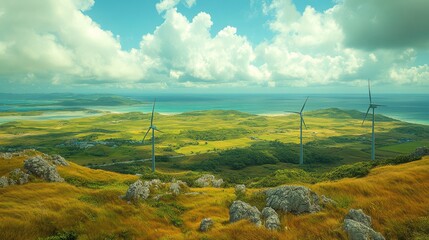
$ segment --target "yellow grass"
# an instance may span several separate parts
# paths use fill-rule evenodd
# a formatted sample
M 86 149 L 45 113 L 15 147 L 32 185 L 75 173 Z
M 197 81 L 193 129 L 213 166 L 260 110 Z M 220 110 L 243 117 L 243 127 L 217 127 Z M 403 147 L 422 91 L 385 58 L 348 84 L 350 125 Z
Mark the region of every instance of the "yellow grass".
M 108 238 L 119 239 L 347 239 L 342 229 L 343 218 L 350 208 L 361 208 L 372 217 L 374 229 L 385 235 L 387 239 L 411 239 L 404 228 L 416 220 L 429 216 L 429 156 L 422 160 L 400 165 L 380 167 L 372 170 L 368 177 L 356 179 L 345 179 L 334 182 L 324 182 L 308 186 L 316 192 L 330 197 L 338 202 L 340 206 L 324 208 L 320 213 L 299 215 L 281 214 L 281 222 L 285 228 L 279 231 L 269 231 L 255 226 L 245 221 L 229 224 L 229 206 L 235 198 L 234 189 L 196 188 L 191 190 L 202 194 L 185 196 L 163 200 L 167 204 L 177 204 L 184 207 L 184 212 L 176 216 L 184 221 L 178 228 L 161 212 L 160 208 L 151 204 L 154 200 L 137 204 L 128 203 L 120 198 L 127 189 L 126 183 L 136 180 L 135 176 L 107 172 L 99 170 L 92 170 L 73 164 L 69 167 L 59 167 L 60 174 L 64 177 L 84 181 L 105 183 L 106 185 L 100 188 L 77 187 L 67 183 L 49 183 L 39 182 L 18 186 L 14 186 L 0 189 L 0 239 L 35 239 L 52 235 L 59 231 L 74 231 L 79 235 L 79 239 L 104 239 Z M 8 172 L 22 163 L 23 158 L 15 158 L 11 160 L 0 159 L 0 172 Z M 207 233 L 198 232 L 199 222 L 207 216 L 216 221 L 214 227 Z

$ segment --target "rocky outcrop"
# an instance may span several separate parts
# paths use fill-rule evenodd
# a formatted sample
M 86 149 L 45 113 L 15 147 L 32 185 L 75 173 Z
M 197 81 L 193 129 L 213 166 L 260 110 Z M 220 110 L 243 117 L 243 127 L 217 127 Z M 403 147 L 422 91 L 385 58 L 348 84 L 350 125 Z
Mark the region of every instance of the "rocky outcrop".
M 279 217 L 276 211 L 270 207 L 265 207 L 262 211 L 262 217 L 265 221 L 265 223 L 264 225 L 267 229 L 272 230 L 276 230 L 280 229 L 281 225 Z
M 141 180 L 137 180 L 137 181 L 130 185 L 124 197 L 125 200 L 130 201 L 137 201 L 140 199 L 144 200 L 148 198 L 150 193 L 149 187 L 144 185 L 142 181 Z
M 0 176 L 0 188 L 6 187 L 9 186 L 9 180 L 6 176 L 2 176 L 1 178 Z
M 69 164 L 62 156 L 55 154 L 50 157 L 53 164 L 59 166 L 69 166 Z
M 235 201 L 234 201 L 230 208 L 229 212 L 230 218 L 229 220 L 231 224 L 232 223 L 243 219 L 246 219 L 255 224 L 259 226 L 262 224 L 261 219 L 261 214 L 259 210 L 255 207 L 248 204 L 239 200 Z
M 49 162 L 47 161 L 43 158 L 39 156 L 36 156 L 25 160 L 24 165 L 24 169 L 31 174 L 44 179 L 45 180 L 51 182 L 63 182 L 64 180 L 59 174 L 56 169 L 56 167 Z
M 171 190 L 172 194 L 176 196 L 180 194 L 180 189 L 181 191 L 180 185 L 176 182 L 172 183 L 171 182 L 170 188 L 170 192 Z
M 237 196 L 241 196 L 245 195 L 246 191 L 246 186 L 243 184 L 238 184 L 240 185 L 236 185 L 235 188 L 235 195 Z
M 337 202 L 333 200 L 332 199 L 325 196 L 326 195 L 321 195 L 321 205 L 325 207 L 325 206 L 329 205 L 333 205 L 336 206 L 337 204 Z
M 2 153 L 4 152 L 0 153 L 0 158 L 7 159 L 11 159 L 13 157 L 12 153 L 6 152 Z
M 300 186 L 283 186 L 277 188 L 266 190 L 265 194 L 267 195 L 266 202 L 267 206 L 277 210 L 281 210 L 285 212 L 290 212 L 295 214 L 306 213 L 311 213 L 316 212 L 320 210 L 319 201 L 318 195 L 306 187 Z
M 224 182 L 223 179 L 216 179 L 215 176 L 207 174 L 205 174 L 199 178 L 194 182 L 197 187 L 209 187 L 211 186 L 216 187 L 220 187 L 222 186 Z
M 385 240 L 385 239 L 380 233 L 376 232 L 371 228 L 359 222 L 349 219 L 345 219 L 344 222 L 343 228 L 344 228 L 348 235 L 349 240 Z
M 25 184 L 29 182 L 29 177 L 30 175 L 24 172 L 21 169 L 17 168 L 19 169 L 15 169 L 9 173 L 9 185 L 13 185 L 17 184 L 20 185 Z
M 208 231 L 213 225 L 214 223 L 212 219 L 210 218 L 203 218 L 201 222 L 199 227 L 199 231 L 204 232 Z
M 350 209 L 350 210 L 346 216 L 345 219 L 350 219 L 361 223 L 367 226 L 367 227 L 371 227 L 372 225 L 372 221 L 371 217 L 367 215 L 360 209 Z
M 363 213 L 362 209 L 351 209 L 345 218 L 343 226 L 344 230 L 347 232 L 349 240 L 382 240 L 386 239 L 380 234 L 372 229 L 372 224 L 371 217 Z
M 213 187 L 218 188 L 222 187 L 222 186 L 224 183 L 223 179 L 216 179 L 212 181 L 212 185 Z

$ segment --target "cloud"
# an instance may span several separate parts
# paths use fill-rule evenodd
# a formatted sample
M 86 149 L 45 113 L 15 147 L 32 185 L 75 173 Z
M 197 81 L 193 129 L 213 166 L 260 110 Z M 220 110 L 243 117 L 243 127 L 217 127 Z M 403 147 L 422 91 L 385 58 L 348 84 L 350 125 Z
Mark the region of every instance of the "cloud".
M 344 33 L 346 46 L 356 48 L 367 50 L 405 48 L 424 48 L 429 46 L 429 16 L 428 12 L 429 6 L 429 1 L 425 0 L 392 0 L 388 1 L 382 0 L 343 0 L 337 7 L 335 13 L 336 20 Z
M 197 15 L 190 21 L 174 8 L 167 11 L 164 23 L 158 27 L 153 34 L 148 34 L 143 37 L 140 45 L 141 49 L 141 55 L 152 60 L 158 73 L 163 73 L 170 77 L 170 81 L 180 85 L 189 86 L 189 82 L 193 82 L 193 86 L 197 85 L 224 84 L 234 84 L 241 81 L 245 82 L 262 81 L 265 77 L 264 72 L 260 71 L 253 63 L 255 56 L 252 46 L 245 37 L 237 35 L 236 28 L 228 26 L 221 30 L 213 38 L 210 33 L 210 29 L 213 23 L 209 14 L 202 12 Z
M 141 61 L 135 50 L 128 52 L 122 50 L 119 42 L 111 32 L 103 30 L 87 16 L 79 10 L 85 10 L 90 8 L 95 1 L 89 0 L 67 0 L 61 1 L 46 0 L 42 1 L 2 1 L 1 8 L 4 13 L 0 18 L 0 75 L 9 75 L 32 74 L 41 78 L 49 78 L 54 75 L 56 83 L 62 78 L 66 79 L 71 76 L 77 80 L 82 79 L 114 79 L 137 80 L 144 77 L 144 69 L 141 65 Z
M 389 72 L 389 77 L 396 82 L 402 85 L 407 84 L 427 85 L 429 82 L 429 67 L 426 63 L 425 65 L 411 67 L 405 68 L 407 67 L 392 67 Z
M 180 0 L 161 0 L 160 2 L 156 4 L 156 8 L 159 14 L 160 13 L 161 13 L 174 8 L 182 1 Z M 196 4 L 196 0 L 182 0 L 183 3 L 189 8 Z

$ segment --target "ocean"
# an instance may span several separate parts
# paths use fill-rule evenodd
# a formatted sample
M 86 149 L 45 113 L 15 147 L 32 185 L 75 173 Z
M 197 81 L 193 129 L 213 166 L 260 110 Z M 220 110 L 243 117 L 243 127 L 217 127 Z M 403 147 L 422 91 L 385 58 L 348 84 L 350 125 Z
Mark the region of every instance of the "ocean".
M 253 114 L 270 115 L 276 115 L 285 114 L 285 111 L 299 111 L 307 96 L 309 97 L 304 112 L 314 110 L 330 108 L 338 108 L 348 110 L 357 110 L 363 112 L 367 110 L 369 102 L 368 95 L 364 94 L 312 94 L 308 95 L 296 94 L 170 94 L 162 93 L 164 94 L 128 95 L 121 95 L 142 101 L 146 104 L 127 106 L 80 106 L 78 107 L 94 110 L 98 110 L 122 113 L 127 112 L 151 112 L 153 98 L 157 99 L 155 111 L 162 114 L 175 114 L 192 111 L 209 110 L 236 110 Z M 373 99 L 373 103 L 385 105 L 376 109 L 376 114 L 381 114 L 404 121 L 429 125 L 429 94 L 374 94 Z M 64 110 L 64 106 L 43 106 L 44 103 L 53 103 L 48 99 L 38 99 L 36 102 L 30 98 L 22 99 L 5 98 L 0 97 L 0 111 L 36 111 L 51 110 L 51 112 L 37 116 L 0 117 L 0 123 L 17 120 L 65 119 L 97 115 L 97 113 L 85 111 L 70 111 L 52 112 L 52 110 Z M 30 107 L 24 104 L 32 104 Z

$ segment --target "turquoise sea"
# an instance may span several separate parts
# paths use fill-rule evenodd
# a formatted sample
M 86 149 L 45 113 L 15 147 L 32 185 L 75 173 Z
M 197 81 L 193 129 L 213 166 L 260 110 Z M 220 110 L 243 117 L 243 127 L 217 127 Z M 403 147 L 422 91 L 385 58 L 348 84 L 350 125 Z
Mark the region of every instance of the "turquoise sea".
M 294 94 L 164 94 L 120 95 L 143 101 L 145 104 L 129 106 L 114 106 L 110 107 L 100 106 L 78 106 L 86 109 L 107 111 L 114 112 L 131 112 L 136 111 L 143 112 L 147 112 L 151 111 L 153 99 L 156 97 L 157 101 L 155 111 L 164 114 L 175 114 L 184 112 L 204 110 L 235 110 L 255 114 L 266 114 L 270 115 L 285 114 L 285 111 L 299 111 L 306 97 L 309 97 L 305 110 L 308 111 L 320 109 L 333 108 L 356 110 L 364 112 L 367 110 L 369 102 L 368 95 L 364 94 L 312 94 L 308 95 Z M 373 96 L 373 103 L 386 105 L 376 109 L 376 114 L 381 114 L 404 121 L 429 125 L 429 94 L 378 94 Z M 50 110 L 50 112 L 39 116 L 7 117 L 0 117 L 0 123 L 23 119 L 29 120 L 48 119 L 65 119 L 95 115 L 96 113 L 84 111 L 67 111 L 57 112 L 52 110 L 64 110 L 64 106 L 42 106 L 46 103 L 53 103 L 48 97 L 43 98 L 39 97 L 32 99 L 30 94 L 27 98 L 20 97 L 14 100 L 11 96 L 5 97 L 0 95 L 0 111 L 21 111 Z M 27 107 L 26 104 L 32 104 Z

